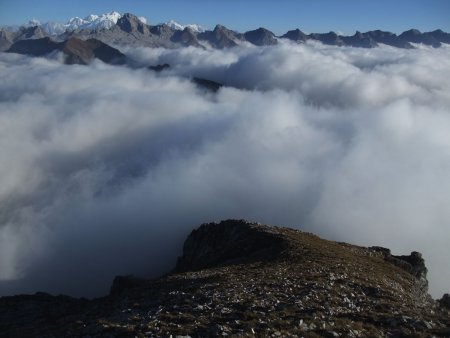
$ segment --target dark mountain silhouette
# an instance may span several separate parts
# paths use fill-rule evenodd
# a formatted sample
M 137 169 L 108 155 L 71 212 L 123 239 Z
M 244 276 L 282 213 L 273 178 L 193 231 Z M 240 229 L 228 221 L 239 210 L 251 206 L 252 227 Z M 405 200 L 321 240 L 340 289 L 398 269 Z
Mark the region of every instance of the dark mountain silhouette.
M 224 85 L 215 81 L 210 80 L 197 77 L 195 77 L 191 80 L 198 86 L 207 90 L 215 93 L 216 92 Z
M 244 33 L 244 36 L 245 40 L 255 45 L 260 46 L 274 45 L 277 44 L 277 40 L 275 37 L 274 33 L 264 28 L 258 28 L 258 29 Z
M 422 33 L 432 37 L 438 41 L 442 43 L 450 44 L 450 33 L 447 33 L 439 29 L 431 32 Z
M 403 40 L 415 43 L 421 43 L 427 45 L 433 46 L 433 47 L 437 48 L 441 46 L 441 43 L 435 38 L 432 35 L 428 34 L 422 34 L 419 30 L 413 29 L 406 31 L 399 35 L 399 38 L 403 39 Z
M 309 36 L 298 29 L 296 29 L 294 30 L 288 31 L 287 33 L 281 36 L 281 38 L 283 38 L 291 40 L 297 42 L 304 42 L 308 40 L 309 38 Z
M 407 41 L 402 39 L 395 34 L 394 33 L 378 30 L 374 30 L 376 31 L 370 31 L 366 33 L 363 34 L 373 39 L 374 41 L 395 47 L 408 49 L 415 48 Z
M 171 39 L 171 38 L 176 32 L 166 24 L 161 24 L 163 25 L 151 26 L 150 29 L 150 33 L 154 35 L 159 37 L 161 39 Z
M 16 42 L 9 48 L 7 52 L 36 56 L 42 56 L 50 53 L 59 48 L 59 44 L 48 37 L 40 39 L 20 40 Z
M 378 43 L 371 37 L 366 34 L 362 34 L 362 33 L 358 31 L 352 36 L 345 36 L 341 37 L 341 41 L 346 45 L 354 47 L 371 48 L 377 47 Z
M 125 55 L 116 49 L 96 39 L 83 40 L 72 38 L 62 43 L 59 48 L 66 56 L 66 63 L 71 64 L 88 64 L 95 59 L 98 59 L 106 63 L 113 64 L 125 64 Z
M 207 31 L 198 34 L 199 40 L 203 40 L 207 42 L 212 46 L 220 49 L 225 48 L 234 47 L 238 45 L 237 41 L 243 40 L 242 34 L 237 33 L 221 25 L 216 25 L 213 31 Z
M 71 38 L 63 42 L 56 42 L 48 37 L 44 37 L 46 38 L 38 39 L 20 40 L 14 43 L 8 50 L 8 52 L 16 53 L 35 56 L 41 56 L 57 51 L 64 53 L 66 64 L 88 64 L 95 59 L 98 59 L 106 63 L 115 64 L 125 64 L 125 55 L 116 49 L 111 47 L 100 41 L 95 39 L 83 40 L 75 38 Z
M 186 27 L 183 31 L 177 31 L 172 35 L 171 40 L 173 42 L 178 43 L 184 46 L 191 46 L 203 48 L 203 47 L 199 42 L 196 35 L 195 34 L 190 28 Z
M 156 72 L 160 72 L 166 69 L 169 69 L 170 67 L 170 65 L 166 63 L 164 64 L 159 64 L 155 66 L 150 66 L 147 68 Z
M 318 40 L 324 44 L 331 45 L 335 45 L 340 46 L 344 45 L 344 43 L 339 35 L 338 35 L 334 32 L 330 32 L 328 33 L 322 33 L 324 34 L 314 33 L 310 34 L 309 37 L 314 40 Z
M 136 32 L 146 35 L 144 34 L 149 34 L 150 32 L 149 26 L 140 21 L 136 16 L 129 13 L 126 13 L 118 20 L 116 25 L 122 30 L 128 33 L 136 33 Z
M 387 337 L 448 337 L 450 333 L 450 297 L 448 293 L 436 302 L 427 293 L 426 268 L 422 256 L 417 252 L 402 256 L 392 255 L 389 249 L 378 247 L 368 248 L 324 240 L 312 234 L 286 228 L 268 226 L 241 220 L 228 220 L 217 223 L 204 224 L 192 231 L 185 242 L 182 255 L 172 273 L 155 280 L 147 280 L 129 276 L 119 276 L 114 279 L 109 296 L 91 300 L 44 294 L 14 296 L 0 298 L 0 337 L 95 337 L 184 336 L 198 337 L 221 336 Z

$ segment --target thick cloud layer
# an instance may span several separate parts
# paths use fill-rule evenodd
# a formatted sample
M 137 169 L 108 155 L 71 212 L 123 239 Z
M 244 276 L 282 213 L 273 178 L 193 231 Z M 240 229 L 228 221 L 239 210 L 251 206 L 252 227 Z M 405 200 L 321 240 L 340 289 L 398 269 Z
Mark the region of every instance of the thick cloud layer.
M 284 43 L 276 47 L 205 51 L 193 48 L 177 50 L 149 49 L 124 50 L 134 61 L 134 66 L 168 63 L 173 67 L 159 74 L 145 69 L 108 66 L 98 62 L 90 66 L 66 66 L 55 60 L 0 54 L 0 277 L 0 294 L 42 291 L 88 296 L 106 294 L 114 275 L 131 273 L 155 277 L 173 267 L 187 233 L 202 222 L 231 218 L 243 218 L 312 231 L 328 238 L 366 245 L 384 245 L 399 254 L 417 250 L 424 254 L 428 266 L 431 291 L 436 297 L 448 291 L 450 246 L 450 208 L 450 48 L 406 50 L 383 47 L 370 50 L 321 46 L 316 44 L 294 45 Z M 216 94 L 206 92 L 189 81 L 194 75 L 227 84 Z

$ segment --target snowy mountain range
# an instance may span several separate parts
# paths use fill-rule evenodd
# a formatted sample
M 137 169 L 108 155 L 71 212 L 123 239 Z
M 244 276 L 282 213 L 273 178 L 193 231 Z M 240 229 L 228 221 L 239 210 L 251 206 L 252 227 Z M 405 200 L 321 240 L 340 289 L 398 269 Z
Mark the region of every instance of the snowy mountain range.
M 334 32 L 324 33 L 305 33 L 298 29 L 291 30 L 283 35 L 278 36 L 269 30 L 262 27 L 242 33 L 232 30 L 218 23 L 213 30 L 207 30 L 196 24 L 184 25 L 172 20 L 164 24 L 150 25 L 146 23 L 146 19 L 129 13 L 121 14 L 116 11 L 102 15 L 90 15 L 84 18 L 74 17 L 65 24 L 50 22 L 42 24 L 36 21 L 32 21 L 26 26 L 21 26 L 14 32 L 5 27 L 0 29 L 0 51 L 6 51 L 11 48 L 23 50 L 22 46 L 13 45 L 23 40 L 40 40 L 43 50 L 47 50 L 49 39 L 54 42 L 62 43 L 72 38 L 83 40 L 95 39 L 112 46 L 179 48 L 188 46 L 207 49 L 212 48 L 230 48 L 242 45 L 268 46 L 275 45 L 282 41 L 289 40 L 293 43 L 306 43 L 310 41 L 316 41 L 326 45 L 359 47 L 364 48 L 375 48 L 381 45 L 387 45 L 398 48 L 413 49 L 419 44 L 438 48 L 445 44 L 450 44 L 450 34 L 438 29 L 430 32 L 421 32 L 415 29 L 408 30 L 398 35 L 389 31 L 376 30 L 364 32 L 357 31 L 354 35 L 348 36 L 338 34 Z M 24 43 L 30 48 L 38 48 L 32 42 Z
M 165 24 L 169 26 L 171 28 L 175 30 L 179 30 L 182 31 L 186 28 L 188 28 L 194 32 L 197 33 L 201 33 L 206 31 L 206 28 L 202 26 L 197 24 L 193 24 L 183 25 L 179 23 L 174 20 L 171 20 L 165 23 Z
M 52 21 L 48 22 L 42 23 L 35 19 L 31 20 L 23 26 L 28 27 L 40 26 L 47 34 L 52 35 L 58 35 L 63 33 L 66 31 L 72 31 L 84 29 L 94 30 L 103 28 L 108 29 L 115 25 L 118 19 L 122 16 L 120 13 L 114 11 L 109 13 L 98 15 L 91 14 L 84 18 L 76 17 L 71 18 L 67 23 L 53 22 Z M 141 18 L 144 20 L 146 18 Z
M 77 30 L 81 30 L 85 29 L 89 30 L 108 29 L 114 26 L 123 15 L 123 14 L 115 11 L 108 13 L 99 15 L 91 14 L 84 18 L 74 17 L 70 19 L 65 23 L 55 22 L 51 21 L 43 23 L 35 19 L 30 20 L 27 24 L 22 25 L 22 27 L 33 27 L 38 26 L 46 33 L 51 36 L 54 36 L 62 34 L 67 31 L 71 32 Z M 206 30 L 203 26 L 196 24 L 183 25 L 174 20 L 164 23 L 175 30 L 183 30 L 186 28 L 190 28 L 193 32 L 198 33 L 204 32 Z M 18 31 L 20 27 L 18 26 L 3 27 L 10 31 Z M 144 17 L 138 17 L 142 23 L 147 24 L 147 19 Z

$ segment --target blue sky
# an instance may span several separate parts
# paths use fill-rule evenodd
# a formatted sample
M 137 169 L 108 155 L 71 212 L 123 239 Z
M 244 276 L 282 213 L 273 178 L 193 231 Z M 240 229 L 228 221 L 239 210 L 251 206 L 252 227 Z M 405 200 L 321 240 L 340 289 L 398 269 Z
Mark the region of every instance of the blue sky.
M 70 17 L 77 16 L 84 17 L 90 14 L 99 14 L 111 11 L 127 12 L 146 17 L 151 25 L 174 19 L 182 23 L 200 23 L 212 29 L 218 22 L 238 31 L 253 29 L 263 26 L 280 35 L 290 29 L 299 28 L 307 32 L 327 32 L 331 30 L 351 34 L 356 30 L 365 31 L 373 29 L 389 30 L 398 33 L 413 27 L 423 31 L 433 30 L 439 28 L 450 32 L 450 0 L 283 0 L 274 1 L 234 0 L 114 0 L 79 0 L 75 1 L 61 0 L 0 0 L 0 25 L 25 23 L 33 17 L 42 21 L 55 21 L 66 22 Z

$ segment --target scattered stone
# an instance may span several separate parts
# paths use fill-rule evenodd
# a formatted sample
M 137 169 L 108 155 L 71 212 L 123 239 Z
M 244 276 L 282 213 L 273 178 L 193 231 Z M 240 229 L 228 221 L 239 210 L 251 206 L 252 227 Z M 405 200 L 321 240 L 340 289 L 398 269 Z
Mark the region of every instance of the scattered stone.
M 424 278 L 425 265 L 421 256 L 417 252 L 407 256 L 392 256 L 387 248 L 366 248 L 324 240 L 314 235 L 286 228 L 271 227 L 241 220 L 230 220 L 217 223 L 205 224 L 193 231 L 185 242 L 183 256 L 179 259 L 175 272 L 154 280 L 145 280 L 130 276 L 115 277 L 109 296 L 92 300 L 75 299 L 63 296 L 55 297 L 41 292 L 31 296 L 0 297 L 0 337 L 123 337 L 170 336 L 174 337 L 235 336 L 310 337 L 416 337 L 449 336 L 450 319 L 448 308 L 450 295 L 446 294 L 438 301 L 434 301 L 421 286 Z M 397 265 L 405 263 L 406 269 Z

